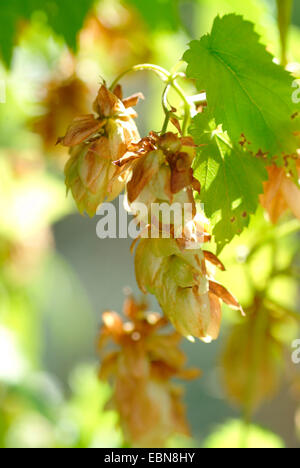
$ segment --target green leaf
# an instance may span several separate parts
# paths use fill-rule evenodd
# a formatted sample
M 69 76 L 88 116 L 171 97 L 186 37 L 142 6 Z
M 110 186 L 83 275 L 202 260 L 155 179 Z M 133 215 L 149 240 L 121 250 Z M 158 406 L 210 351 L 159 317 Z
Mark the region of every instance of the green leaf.
M 262 182 L 268 177 L 264 161 L 254 156 L 241 146 L 232 144 L 227 134 L 221 128 L 216 126 L 214 119 L 210 120 L 209 112 L 205 112 L 194 117 L 190 130 L 190 134 L 194 137 L 196 144 L 200 145 L 194 164 L 194 175 L 201 185 L 200 201 L 204 204 L 205 215 L 211 220 L 213 227 L 213 232 L 219 251 L 249 224 L 250 215 L 256 212 L 259 202 L 259 195 L 263 190 Z
M 277 0 L 278 20 L 278 25 L 280 34 L 282 53 L 282 57 L 281 62 L 284 67 L 287 63 L 287 44 L 288 34 L 292 13 L 293 4 L 293 0 Z
M 20 17 L 27 18 L 26 11 L 23 3 L 18 0 L 12 0 L 8 1 L 2 2 L 1 8 L 0 23 L 0 54 L 2 58 L 6 65 L 9 65 L 11 61 L 13 48 L 15 40 L 17 24 Z
M 82 27 L 86 16 L 95 1 L 93 0 L 76 1 L 72 0 L 53 0 L 42 3 L 42 8 L 40 0 L 37 0 L 38 9 L 44 11 L 47 15 L 49 24 L 57 34 L 63 36 L 68 46 L 75 51 L 77 43 L 77 34 Z
M 174 31 L 178 29 L 180 25 L 179 6 L 179 0 L 128 0 L 126 3 L 132 4 L 139 12 L 145 21 L 149 26 L 151 30 L 161 29 L 165 29 Z
M 1 7 L 0 26 L 0 54 L 6 65 L 9 66 L 11 61 L 13 49 L 16 39 L 19 20 L 24 19 L 30 20 L 33 11 L 41 11 L 45 13 L 48 19 L 49 24 L 52 28 L 54 32 L 61 36 L 63 36 L 67 44 L 71 49 L 76 50 L 77 34 L 81 28 L 87 14 L 95 0 L 73 1 L 75 0 L 47 0 L 47 2 L 42 2 L 39 0 L 10 0 L 5 2 Z
M 259 41 L 259 36 L 255 33 L 253 24 L 232 13 L 221 18 L 217 17 L 214 22 L 211 34 L 205 36 L 199 41 L 192 41 L 183 58 L 188 63 L 187 70 L 188 77 L 196 80 L 199 91 L 206 90 L 209 109 L 217 124 L 221 124 L 236 145 L 244 134 L 249 144 L 249 148 L 254 154 L 265 153 L 278 156 L 281 164 L 283 160 L 283 153 L 287 154 L 294 153 L 297 147 L 296 139 L 293 133 L 298 119 L 291 119 L 296 110 L 296 106 L 292 101 L 292 87 L 293 79 L 289 73 L 273 62 L 272 57 Z

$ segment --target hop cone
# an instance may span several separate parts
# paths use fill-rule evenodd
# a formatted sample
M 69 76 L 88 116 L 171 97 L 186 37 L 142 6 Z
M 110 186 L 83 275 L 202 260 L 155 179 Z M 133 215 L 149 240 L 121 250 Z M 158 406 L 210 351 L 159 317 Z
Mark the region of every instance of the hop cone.
M 209 263 L 224 268 L 221 262 L 211 253 L 200 249 L 192 250 L 182 250 L 175 239 L 142 239 L 137 248 L 135 260 L 136 276 L 140 289 L 145 293 L 149 292 L 155 295 L 163 311 L 179 333 L 186 337 L 197 337 L 206 342 L 216 339 L 219 334 L 221 319 L 221 300 L 234 309 L 241 309 L 236 299 L 222 286 L 214 281 L 209 272 Z
M 101 330 L 99 341 L 99 349 L 104 353 L 100 370 L 100 378 L 111 381 L 113 385 L 113 395 L 109 406 L 118 412 L 126 441 L 137 447 L 164 447 L 168 438 L 176 433 L 189 435 L 189 431 L 185 416 L 185 410 L 181 400 L 182 389 L 172 382 L 172 376 L 184 379 L 193 379 L 199 375 L 199 371 L 194 369 L 184 369 L 186 359 L 184 354 L 178 347 L 180 336 L 176 333 L 167 333 L 162 331 L 167 322 L 156 313 L 146 312 L 146 307 L 142 304 L 137 304 L 132 298 L 128 298 L 125 304 L 124 313 L 127 321 L 124 323 L 120 316 L 114 312 L 105 312 L 103 316 L 104 325 Z M 115 346 L 115 351 L 108 351 L 108 346 L 112 341 Z
M 155 224 L 158 230 L 162 231 L 161 219 L 154 213 L 153 204 L 175 204 L 179 205 L 183 208 L 185 204 L 191 205 L 190 212 L 190 219 L 196 214 L 196 208 L 193 195 L 193 190 L 200 191 L 200 184 L 193 176 L 192 163 L 195 156 L 195 146 L 191 138 L 181 138 L 170 132 L 160 136 L 152 132 L 149 137 L 142 139 L 137 145 L 133 145 L 132 151 L 136 153 L 137 160 L 133 163 L 132 175 L 131 179 L 127 185 L 127 205 L 128 211 L 136 215 L 137 221 L 144 225 L 151 224 Z M 140 202 L 148 208 L 146 216 L 140 212 L 138 207 Z
M 102 85 L 94 104 L 94 114 L 80 116 L 73 121 L 64 137 L 59 138 L 58 142 L 70 148 L 70 158 L 65 167 L 65 172 L 67 189 L 72 191 L 73 196 L 81 213 L 85 211 L 92 217 L 95 213 L 97 208 L 105 199 L 112 200 L 122 191 L 129 175 L 127 164 L 120 169 L 112 163 L 123 157 L 127 152 L 130 145 L 139 140 L 139 134 L 133 119 L 136 115 L 130 106 L 137 104 L 139 95 L 122 100 L 121 88 L 117 87 L 114 94 L 107 89 L 105 85 Z

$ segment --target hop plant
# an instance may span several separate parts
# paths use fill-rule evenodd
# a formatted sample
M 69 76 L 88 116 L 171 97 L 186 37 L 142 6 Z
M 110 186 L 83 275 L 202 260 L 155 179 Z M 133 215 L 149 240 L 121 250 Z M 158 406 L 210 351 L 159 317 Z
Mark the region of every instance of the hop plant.
M 174 133 L 168 132 L 159 136 L 152 132 L 149 137 L 142 139 L 134 148 L 134 155 L 129 155 L 128 159 L 137 158 L 133 163 L 132 176 L 127 185 L 128 210 L 135 214 L 138 222 L 151 227 L 151 239 L 142 239 L 136 251 L 135 264 L 137 282 L 143 293 L 149 292 L 155 295 L 163 311 L 179 333 L 186 337 L 197 337 L 208 343 L 218 337 L 221 320 L 221 299 L 235 309 L 242 309 L 237 300 L 222 286 L 214 281 L 208 270 L 206 261 L 223 269 L 223 265 L 213 253 L 201 251 L 202 242 L 211 239 L 207 232 L 207 221 L 194 199 L 194 191 L 201 192 L 200 183 L 194 178 L 192 165 L 195 155 L 195 145 L 192 138 L 180 137 Z M 171 239 L 160 238 L 156 239 L 152 236 L 153 223 L 156 229 L 154 237 L 166 232 L 161 217 L 155 217 L 151 211 L 154 203 L 163 203 L 169 204 L 178 203 L 181 211 L 181 232 L 176 232 L 176 226 L 167 226 Z M 137 202 L 147 206 L 147 219 L 143 219 L 139 211 L 133 205 Z M 186 221 L 184 214 L 184 207 L 191 204 L 190 215 Z
M 122 100 L 122 91 L 120 86 L 116 87 L 113 93 L 103 84 L 100 88 L 93 106 L 94 114 L 85 115 L 75 118 L 69 127 L 65 136 L 58 139 L 58 142 L 70 148 L 70 158 L 65 167 L 66 185 L 68 190 L 72 191 L 73 196 L 81 213 L 85 211 L 91 216 L 95 214 L 98 207 L 105 199 L 112 200 L 122 191 L 129 174 L 127 165 L 120 169 L 112 163 L 123 157 L 127 152 L 130 145 L 140 139 L 139 134 L 133 119 L 136 115 L 132 108 L 138 101 L 141 95 L 137 95 Z
M 199 371 L 195 369 L 185 369 L 186 358 L 184 354 L 178 347 L 181 335 L 164 331 L 168 321 L 156 313 L 147 312 L 145 303 L 138 304 L 132 297 L 127 297 L 124 306 L 125 321 L 117 313 L 110 311 L 103 314 L 103 324 L 99 339 L 99 349 L 102 355 L 102 360 L 100 370 L 100 378 L 104 380 L 110 379 L 113 386 L 113 392 L 109 407 L 117 411 L 126 441 L 136 447 L 164 447 L 168 438 L 177 433 L 188 435 L 189 431 L 185 416 L 185 409 L 181 400 L 182 389 L 171 381 L 173 377 L 186 380 L 193 379 L 199 376 Z
M 155 295 L 163 311 L 180 334 L 187 337 L 196 337 L 208 342 L 218 337 L 221 320 L 221 299 L 235 309 L 241 309 L 237 300 L 223 287 L 214 281 L 208 272 L 206 260 L 224 269 L 223 265 L 214 254 L 200 250 L 203 242 L 210 239 L 206 229 L 208 222 L 194 200 L 194 191 L 200 192 L 201 188 L 199 182 L 194 178 L 192 164 L 195 157 L 195 145 L 192 138 L 181 137 L 171 132 L 160 135 L 153 133 L 132 146 L 132 153 L 115 164 L 121 167 L 131 161 L 132 165 L 132 176 L 127 185 L 128 210 L 136 215 L 137 222 L 151 229 L 151 239 L 143 239 L 138 246 L 135 259 L 136 276 L 140 289 L 145 293 L 149 292 Z M 159 214 L 155 217 L 152 211 L 152 206 L 163 202 L 169 205 L 179 203 L 181 233 L 174 224 L 165 226 Z M 139 210 L 140 203 L 147 207 L 147 216 L 145 220 Z M 191 205 L 190 216 L 186 221 L 184 212 L 187 205 Z M 170 239 L 164 239 L 165 227 L 169 230 Z M 156 228 L 153 236 L 153 224 Z
M 215 255 L 210 252 L 199 249 L 193 250 L 182 250 L 175 239 L 142 239 L 137 248 L 135 260 L 136 277 L 140 289 L 145 293 L 149 292 L 155 295 L 163 311 L 179 333 L 186 337 L 197 337 L 204 341 L 209 342 L 217 338 L 219 334 L 222 313 L 221 308 L 221 300 L 233 308 L 241 310 L 239 303 L 225 288 L 214 280 L 210 272 L 210 265 L 215 265 L 224 270 L 224 266 Z
M 161 132 L 152 132 L 141 140 L 135 125 L 132 107 L 138 102 L 139 95 L 123 100 L 121 86 L 113 87 L 127 72 L 119 76 L 109 90 L 103 83 L 93 107 L 94 113 L 76 118 L 59 142 L 70 148 L 70 158 L 65 169 L 67 188 L 71 190 L 80 211 L 93 215 L 104 200 L 113 200 L 125 187 L 127 198 L 126 207 L 141 227 L 135 258 L 136 279 L 142 292 L 156 295 L 165 317 L 146 312 L 145 306 L 129 298 L 124 307 L 125 323 L 116 312 L 105 312 L 99 342 L 102 359 L 100 377 L 113 383 L 111 406 L 116 409 L 127 441 L 136 446 L 163 446 L 169 436 L 176 432 L 187 433 L 187 427 L 179 391 L 171 381 L 172 377 L 193 378 L 196 372 L 184 370 L 185 357 L 178 348 L 179 335 L 209 342 L 219 337 L 223 303 L 243 312 L 238 300 L 224 287 L 214 279 L 215 268 L 225 269 L 218 257 L 202 246 L 213 237 L 219 252 L 248 226 L 252 215 L 258 212 L 260 201 L 274 223 L 289 207 L 299 219 L 299 187 L 294 183 L 299 169 L 299 110 L 291 98 L 292 76 L 277 65 L 261 43 L 251 23 L 232 13 L 215 19 L 211 33 L 191 43 L 183 58 L 187 65 L 186 74 L 178 71 L 169 72 L 161 67 L 150 64 L 134 65 L 128 72 L 146 70 L 155 72 L 164 83 L 162 105 L 165 117 Z M 251 294 L 255 301 L 247 310 L 248 317 L 232 331 L 222 360 L 225 384 L 229 397 L 245 408 L 245 419 L 248 423 L 253 411 L 267 396 L 273 395 L 278 385 L 282 365 L 283 341 L 278 335 L 278 330 L 290 311 L 277 312 L 278 305 L 268 306 L 268 295 L 259 278 L 255 278 Z M 163 203 L 171 210 L 174 203 L 179 205 L 182 225 L 179 231 L 173 218 L 166 227 L 162 212 L 154 212 L 154 205 Z M 241 248 L 237 260 L 245 263 L 248 257 L 253 259 L 261 243 L 254 237 Z M 263 238 L 269 236 L 272 253 L 270 285 L 280 271 L 274 249 L 276 234 L 263 232 Z M 178 83 L 181 78 L 192 80 L 197 94 L 188 97 Z M 168 92 L 172 89 L 182 104 L 178 111 L 171 105 Z M 281 236 L 299 230 L 299 224 L 294 222 L 280 232 Z M 172 334 L 161 331 L 169 320 L 177 330 Z M 178 135 L 168 131 L 170 122 L 177 128 Z M 184 207 L 190 205 L 190 217 L 186 220 Z M 280 111 L 272 107 L 272 102 L 281 102 Z M 265 82 L 272 82 L 272 93 L 266 89 Z M 143 204 L 147 211 L 139 210 Z M 165 236 L 167 226 L 169 237 Z

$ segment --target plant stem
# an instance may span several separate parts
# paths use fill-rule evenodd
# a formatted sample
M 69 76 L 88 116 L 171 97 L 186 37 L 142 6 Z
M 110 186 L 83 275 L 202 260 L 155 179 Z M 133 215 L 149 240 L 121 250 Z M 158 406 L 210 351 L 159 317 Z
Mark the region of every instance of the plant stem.
M 170 118 L 170 111 L 168 110 L 168 106 L 167 95 L 170 89 L 171 85 L 172 84 L 168 83 L 163 93 L 162 98 L 162 106 L 165 113 L 165 118 L 161 133 L 164 134 L 167 130 Z
M 182 129 L 182 134 L 185 135 L 190 118 L 191 114 L 191 104 L 189 103 L 187 98 L 180 86 L 177 84 L 176 80 L 172 80 L 172 86 L 181 98 L 184 104 L 184 117 Z
M 110 87 L 111 90 L 115 89 L 114 88 L 121 79 L 126 75 L 132 72 L 143 71 L 152 71 L 158 75 L 163 81 L 168 81 L 172 75 L 166 70 L 163 68 L 159 66 L 151 64 L 140 64 L 132 67 L 126 70 L 119 75 L 114 81 Z
M 293 0 L 277 0 L 277 19 L 281 42 L 281 63 L 283 67 L 286 67 L 288 61 L 287 58 L 287 54 L 288 38 L 289 28 L 291 20 L 293 5 Z
M 158 75 L 161 80 L 174 89 L 181 99 L 184 105 L 184 115 L 183 126 L 182 130 L 183 136 L 186 132 L 187 128 L 191 114 L 191 104 L 186 96 L 184 92 L 178 84 L 176 78 L 180 75 L 176 74 L 173 75 L 165 69 L 159 66 L 151 64 L 140 64 L 132 67 L 121 73 L 114 81 L 110 87 L 111 90 L 113 90 L 117 83 L 127 74 L 132 72 L 143 71 L 152 71 Z M 164 93 L 168 92 L 169 87 L 167 86 Z

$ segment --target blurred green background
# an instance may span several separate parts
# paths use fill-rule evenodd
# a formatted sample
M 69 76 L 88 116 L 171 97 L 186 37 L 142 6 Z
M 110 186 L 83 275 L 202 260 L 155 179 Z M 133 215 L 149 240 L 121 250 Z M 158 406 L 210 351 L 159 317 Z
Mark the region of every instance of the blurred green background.
M 110 393 L 109 386 L 98 382 L 96 343 L 102 312 L 107 309 L 122 310 L 124 288 L 129 287 L 139 296 L 134 275 L 133 258 L 130 253 L 130 239 L 101 240 L 96 237 L 97 217 L 91 220 L 78 214 L 70 197 L 66 198 L 63 177 L 63 165 L 68 155 L 54 144 L 73 117 L 88 110 L 102 78 L 110 83 L 117 74 L 137 63 L 152 62 L 170 69 L 180 60 L 188 42 L 209 31 L 215 15 L 236 12 L 255 22 L 257 30 L 270 51 L 279 57 L 280 49 L 275 0 L 123 0 L 61 0 L 31 1 L 9 0 L 0 4 L 0 97 L 4 101 L 0 105 L 0 447 L 120 447 L 124 443 L 117 422 L 117 414 L 103 409 Z M 183 342 L 191 364 L 204 370 L 204 377 L 188 384 L 185 399 L 194 441 L 173 440 L 171 446 L 207 446 L 238 445 L 240 428 L 240 411 L 227 400 L 223 387 L 220 358 L 229 330 L 238 319 L 233 312 L 226 311 L 221 338 L 211 345 Z M 250 280 L 245 271 L 276 291 L 287 307 L 297 309 L 298 281 L 283 277 L 274 285 L 268 275 L 270 256 L 263 244 L 257 261 L 250 265 L 240 255 L 252 245 L 251 233 L 270 231 L 270 238 L 278 239 L 276 230 L 265 221 L 262 213 L 258 213 L 250 229 L 222 253 L 228 268 L 226 282 L 245 305 L 251 301 Z M 285 378 L 274 398 L 264 403 L 255 416 L 254 423 L 264 429 L 252 427 L 248 445 L 300 447 L 299 401 L 291 391 L 291 379 Z M 122 80 L 126 94 L 142 91 L 146 99 L 137 106 L 140 134 L 161 129 L 162 113 L 160 107 L 161 83 L 151 76 L 142 73 L 128 76 Z M 295 0 L 288 54 L 291 70 L 300 60 L 300 1 Z M 291 258 L 299 253 L 297 237 L 281 236 L 274 246 Z M 291 365 L 289 345 L 297 333 L 294 328 L 287 336 L 286 376 Z M 152 308 L 159 310 L 158 305 L 150 302 Z

